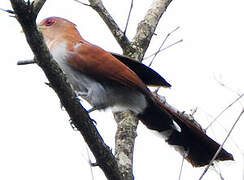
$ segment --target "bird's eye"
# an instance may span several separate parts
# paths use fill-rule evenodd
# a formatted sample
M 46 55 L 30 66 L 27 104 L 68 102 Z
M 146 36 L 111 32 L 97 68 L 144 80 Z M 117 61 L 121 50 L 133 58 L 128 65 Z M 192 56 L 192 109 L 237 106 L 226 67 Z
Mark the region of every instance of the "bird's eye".
M 44 25 L 49 26 L 53 25 L 55 23 L 55 19 L 53 18 L 48 18 L 44 23 Z

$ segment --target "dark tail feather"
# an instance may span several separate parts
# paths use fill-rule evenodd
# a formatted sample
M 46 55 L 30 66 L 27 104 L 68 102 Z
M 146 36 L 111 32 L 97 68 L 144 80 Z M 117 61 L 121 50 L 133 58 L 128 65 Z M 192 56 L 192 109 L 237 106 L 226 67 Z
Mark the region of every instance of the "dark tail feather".
M 198 167 L 206 165 L 210 162 L 213 157 L 218 149 L 220 145 L 212 139 L 206 135 L 206 133 L 199 127 L 195 123 L 191 121 L 183 115 L 181 115 L 175 112 L 167 106 L 156 99 L 150 101 L 150 103 L 143 113 L 138 115 L 142 122 L 150 129 L 155 130 L 164 135 L 168 144 L 173 145 L 180 146 L 180 150 L 181 154 L 185 154 L 187 159 L 194 167 Z M 233 160 L 232 154 L 228 153 L 226 150 L 222 149 L 218 155 L 215 160 L 220 161 L 229 160 Z M 176 126 L 179 125 L 180 129 Z M 177 124 L 175 126 L 174 122 Z

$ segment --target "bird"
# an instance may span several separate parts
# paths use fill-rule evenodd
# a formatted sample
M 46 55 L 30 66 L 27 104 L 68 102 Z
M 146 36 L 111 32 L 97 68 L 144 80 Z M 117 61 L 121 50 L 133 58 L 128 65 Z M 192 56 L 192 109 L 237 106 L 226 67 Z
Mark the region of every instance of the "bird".
M 199 167 L 208 165 L 220 146 L 217 142 L 212 139 L 198 126 L 170 108 L 151 92 L 147 86 L 172 87 L 165 79 L 152 69 L 126 56 L 108 52 L 101 48 L 83 39 L 76 27 L 76 25 L 68 20 L 60 17 L 48 17 L 41 21 L 37 26 L 39 30 L 42 34 L 45 42 L 53 58 L 57 63 L 66 75 L 68 81 L 76 93 L 90 103 L 94 110 L 103 110 L 109 108 L 114 112 L 126 110 L 131 110 L 147 128 L 157 133 L 164 138 L 167 143 L 172 146 L 184 156 L 187 161 L 191 163 L 193 167 Z M 222 148 L 215 160 L 219 161 L 234 160 L 233 155 Z

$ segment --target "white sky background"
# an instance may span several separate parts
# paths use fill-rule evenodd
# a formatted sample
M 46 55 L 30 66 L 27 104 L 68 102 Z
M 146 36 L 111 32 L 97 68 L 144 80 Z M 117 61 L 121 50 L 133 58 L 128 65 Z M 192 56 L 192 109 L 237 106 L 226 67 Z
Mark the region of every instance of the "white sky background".
M 1 115 L 0 126 L 0 179 L 8 180 L 21 179 L 29 180 L 54 179 L 92 179 L 90 169 L 87 160 L 86 146 L 80 134 L 71 128 L 66 112 L 61 110 L 59 101 L 53 90 L 43 83 L 47 81 L 41 69 L 36 65 L 16 66 L 18 60 L 32 59 L 33 55 L 26 42 L 20 26 L 16 20 L 7 16 L 5 12 L 0 12 L 1 27 L 0 32 L 0 47 L 1 51 L 0 70 L 1 85 L 0 102 Z M 225 0 L 205 1 L 188 0 L 184 1 L 174 0 L 170 5 L 159 23 L 156 33 L 147 52 L 146 56 L 151 54 L 157 50 L 166 35 L 179 25 L 179 30 L 170 36 L 166 44 L 170 44 L 180 39 L 185 41 L 161 53 L 157 57 L 152 67 L 170 82 L 173 87 L 169 90 L 161 89 L 160 93 L 166 97 L 168 102 L 183 111 L 190 112 L 191 109 L 198 108 L 195 118 L 205 127 L 226 107 L 238 97 L 237 93 L 244 93 L 243 77 L 244 57 L 243 45 L 244 39 L 243 32 L 244 2 L 240 0 L 229 1 Z M 136 140 L 134 168 L 135 179 L 139 180 L 156 179 L 178 179 L 182 158 L 174 149 L 169 147 L 163 140 L 155 136 L 140 123 L 138 130 L 138 136 Z M 97 13 L 90 8 L 79 4 L 71 0 L 48 0 L 38 16 L 38 22 L 49 16 L 58 16 L 66 18 L 74 22 L 85 39 L 110 51 L 121 53 L 121 49 Z M 219 163 L 218 166 L 225 180 L 243 179 L 244 130 L 244 118 L 242 117 L 225 145 L 226 149 L 233 154 L 236 161 L 231 163 Z M 208 134 L 219 142 L 223 141 L 227 133 L 224 129 L 229 130 L 242 109 L 243 99 L 241 103 L 237 103 L 220 117 L 216 123 L 208 130 Z M 116 125 L 110 111 L 92 113 L 91 115 L 98 123 L 97 127 L 109 147 L 114 148 L 114 137 Z M 119 25 L 123 29 L 125 25 L 128 12 L 130 5 L 130 1 L 120 0 L 103 0 L 105 5 Z M 135 1 L 128 30 L 129 39 L 133 37 L 138 23 L 144 16 L 152 1 Z M 204 168 L 193 168 L 185 161 L 181 179 L 194 180 L 199 178 Z M 99 168 L 95 167 L 93 171 L 95 179 L 100 180 L 106 179 Z M 204 179 L 220 179 L 219 175 L 212 169 L 206 174 Z M 0 7 L 6 9 L 12 9 L 8 0 L 0 0 Z M 227 88 L 220 85 L 216 79 L 225 84 Z

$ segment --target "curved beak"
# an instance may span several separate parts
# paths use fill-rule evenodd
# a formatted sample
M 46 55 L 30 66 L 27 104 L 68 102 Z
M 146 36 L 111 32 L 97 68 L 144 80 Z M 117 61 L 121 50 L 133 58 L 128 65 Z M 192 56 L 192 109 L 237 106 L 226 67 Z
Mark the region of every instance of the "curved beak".
M 39 31 L 43 31 L 41 30 L 46 29 L 46 26 L 38 24 L 37 27 Z

